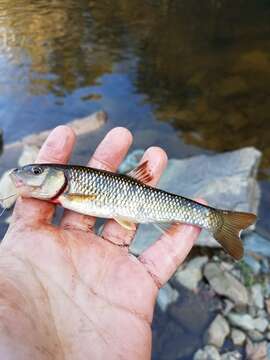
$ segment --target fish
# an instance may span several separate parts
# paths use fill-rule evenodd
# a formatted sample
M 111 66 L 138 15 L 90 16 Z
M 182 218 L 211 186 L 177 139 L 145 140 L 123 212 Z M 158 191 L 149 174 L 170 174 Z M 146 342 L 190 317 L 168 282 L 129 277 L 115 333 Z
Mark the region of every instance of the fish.
M 106 218 L 113 218 L 122 226 L 129 230 L 135 230 L 136 224 L 147 223 L 157 224 L 162 230 L 169 224 L 187 223 L 208 230 L 230 256 L 237 260 L 241 259 L 243 255 L 243 245 L 239 234 L 256 221 L 256 214 L 219 209 L 199 203 L 191 199 L 147 185 L 152 177 L 147 160 L 126 174 L 113 173 L 108 171 L 77 165 L 45 164 L 30 164 L 13 170 L 10 174 L 20 196 L 36 198 L 58 204 L 65 208 L 82 214 Z

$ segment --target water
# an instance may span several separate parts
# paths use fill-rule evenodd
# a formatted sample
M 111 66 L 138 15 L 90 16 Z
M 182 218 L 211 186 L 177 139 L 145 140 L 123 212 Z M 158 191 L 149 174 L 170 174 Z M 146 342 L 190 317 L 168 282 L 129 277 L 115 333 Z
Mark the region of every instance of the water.
M 108 128 L 120 124 L 133 130 L 139 146 L 162 145 L 171 156 L 182 156 L 198 152 L 233 150 L 245 146 L 255 146 L 263 151 L 263 160 L 260 171 L 261 185 L 264 193 L 261 210 L 263 216 L 269 212 L 269 206 L 264 199 L 269 199 L 270 148 L 270 3 L 266 0 L 211 0 L 207 1 L 189 0 L 113 0 L 109 1 L 57 0 L 46 1 L 0 0 L 0 126 L 3 130 L 5 142 L 12 142 L 30 133 L 50 128 L 101 109 L 105 109 L 110 117 Z

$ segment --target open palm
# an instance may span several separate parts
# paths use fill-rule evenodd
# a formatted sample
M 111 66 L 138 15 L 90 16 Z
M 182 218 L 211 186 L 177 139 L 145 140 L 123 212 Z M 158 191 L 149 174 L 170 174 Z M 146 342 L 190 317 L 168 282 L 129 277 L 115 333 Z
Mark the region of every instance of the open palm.
M 199 233 L 199 229 L 193 226 L 179 225 L 171 237 L 163 236 L 153 245 L 137 258 L 129 253 L 128 247 L 134 236 L 134 232 L 123 228 L 113 220 L 109 220 L 104 227 L 100 237 L 93 232 L 95 218 L 66 211 L 58 227 L 51 224 L 55 205 L 34 199 L 19 199 L 15 207 L 11 225 L 1 245 L 0 260 L 0 314 L 3 325 L 0 329 L 0 358 L 10 359 L 149 359 L 151 355 L 151 324 L 154 306 L 158 290 L 170 277 L 188 253 Z M 90 166 L 115 171 L 125 156 L 132 142 L 132 137 L 128 130 L 121 128 L 116 128 L 108 133 L 89 162 Z M 66 163 L 71 154 L 75 139 L 73 131 L 68 127 L 60 126 L 52 132 L 40 151 L 38 162 Z M 155 185 L 166 165 L 166 155 L 161 149 L 153 147 L 147 150 L 142 161 L 148 160 L 149 171 L 152 175 L 151 185 Z

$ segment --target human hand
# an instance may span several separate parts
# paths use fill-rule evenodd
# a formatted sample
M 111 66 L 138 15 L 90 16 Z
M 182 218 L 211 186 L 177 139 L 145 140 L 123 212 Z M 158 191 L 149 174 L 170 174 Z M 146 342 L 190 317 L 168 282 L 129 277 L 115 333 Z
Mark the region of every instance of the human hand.
M 19 198 L 16 203 L 11 224 L 0 248 L 0 314 L 1 318 L 0 335 L 0 357 L 4 359 L 130 359 L 149 359 L 151 355 L 151 325 L 154 307 L 159 288 L 164 285 L 186 257 L 199 234 L 200 228 L 183 224 L 176 227 L 170 237 L 163 236 L 137 258 L 129 253 L 128 247 L 134 236 L 134 232 L 123 228 L 113 220 L 107 221 L 100 237 L 92 231 L 97 219 L 66 210 L 58 227 L 51 224 L 55 208 L 53 204 L 35 199 Z M 109 132 L 99 146 L 89 162 L 90 166 L 115 172 L 125 156 L 132 142 L 132 137 L 129 131 L 123 128 L 115 128 Z M 59 126 L 51 133 L 41 149 L 37 161 L 52 163 L 67 163 L 75 142 L 75 136 L 72 130 L 65 126 Z M 156 184 L 166 165 L 167 157 L 162 149 L 153 147 L 146 151 L 142 161 L 148 160 L 149 169 L 152 175 L 151 186 Z

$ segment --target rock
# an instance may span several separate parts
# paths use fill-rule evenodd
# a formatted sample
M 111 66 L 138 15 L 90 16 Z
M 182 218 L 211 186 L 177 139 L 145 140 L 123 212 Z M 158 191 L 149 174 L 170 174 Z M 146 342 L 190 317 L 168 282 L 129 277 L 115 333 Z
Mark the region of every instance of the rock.
M 248 335 L 250 339 L 254 342 L 259 342 L 263 340 L 264 340 L 264 338 L 263 334 L 262 334 L 257 330 L 250 330 L 249 332 L 248 330 Z
M 13 196 L 5 200 L 1 200 L 6 198 L 17 193 L 16 187 L 14 185 L 9 175 L 10 171 L 6 171 L 2 176 L 0 180 L 0 203 L 3 207 L 8 208 L 12 207 L 12 206 L 15 202 L 17 198 L 17 194 L 16 196 Z
M 244 306 L 248 304 L 248 294 L 246 288 L 236 279 L 232 275 L 221 270 L 218 264 L 214 263 L 208 263 L 205 267 L 204 274 L 214 291 L 220 295 L 222 295 L 232 300 L 237 305 L 244 305 Z
M 267 346 L 267 342 L 262 342 L 254 344 L 250 341 L 248 341 L 246 347 L 246 355 L 247 359 L 252 360 L 267 360 L 268 356 L 267 355 L 268 350 Z
M 193 360 L 220 360 L 221 358 L 218 351 L 214 346 L 208 345 L 203 348 L 204 349 L 199 349 L 195 354 L 193 358 Z
M 220 315 L 217 315 L 213 322 L 211 324 L 208 330 L 208 343 L 215 346 L 219 348 L 223 346 L 224 341 L 228 334 L 229 334 L 230 330 L 228 323 L 224 317 L 219 314 Z
M 202 278 L 202 269 L 203 265 L 207 263 L 209 257 L 205 256 L 201 256 L 203 257 L 197 257 L 191 260 L 186 266 L 183 270 L 181 269 L 177 271 L 174 277 L 176 281 L 177 281 L 181 284 L 187 288 L 191 290 L 196 290 L 199 282 Z
M 263 256 L 270 257 L 270 240 L 267 239 L 263 237 L 255 232 L 250 233 L 252 234 L 247 234 L 245 237 L 244 248 L 245 246 L 245 251 L 250 253 L 259 254 Z
M 254 328 L 259 331 L 263 333 L 267 328 L 268 324 L 268 321 L 264 318 L 257 318 L 253 320 Z
M 228 315 L 228 319 L 230 323 L 234 326 L 238 327 L 243 330 L 245 331 L 254 330 L 255 326 L 254 325 L 253 318 L 248 314 L 241 314 L 235 313 L 231 313 L 229 314 Z
M 249 91 L 249 87 L 245 80 L 238 76 L 233 76 L 226 78 L 222 81 L 221 82 L 218 91 L 220 95 L 224 97 L 228 97 L 244 95 L 248 94 Z
M 270 342 L 270 332 L 267 332 L 266 336 L 267 340 L 269 340 Z
M 238 346 L 242 346 L 244 343 L 246 339 L 246 337 L 245 333 L 240 330 L 236 329 L 232 329 L 231 336 L 232 340 L 234 345 Z
M 261 272 L 264 274 L 269 274 L 270 269 L 269 262 L 267 258 L 262 258 L 261 261 Z
M 229 352 L 222 354 L 221 359 L 222 360 L 241 360 L 242 358 L 242 356 L 240 352 L 236 351 L 231 351 L 233 352 Z
M 159 188 L 188 197 L 203 197 L 213 206 L 235 210 L 250 211 L 256 213 L 259 199 L 259 189 L 256 180 L 257 169 L 260 161 L 261 153 L 254 148 L 245 148 L 236 151 L 215 155 L 206 155 L 196 156 L 185 159 L 173 159 L 169 160 L 168 165 L 159 183 Z M 135 254 L 139 254 L 153 243 L 160 234 L 153 226 L 140 226 L 135 239 L 132 244 L 131 249 Z M 219 245 L 207 231 L 202 231 L 197 244 L 215 247 Z
M 270 316 L 270 298 L 268 300 L 267 298 L 265 302 L 266 306 L 267 312 Z
M 223 315 L 225 315 L 225 316 L 234 308 L 235 304 L 231 301 L 227 299 L 225 299 L 224 304 L 225 306 L 223 311 Z
M 157 299 L 157 302 L 161 309 L 165 312 L 170 304 L 174 302 L 178 299 L 179 294 L 178 293 L 175 289 L 173 289 L 169 283 L 166 283 L 159 291 Z
M 261 267 L 260 262 L 258 261 L 253 257 L 249 255 L 245 255 L 243 261 L 244 259 L 244 261 L 256 276 L 257 275 L 260 273 Z
M 260 284 L 256 284 L 252 286 L 251 291 L 251 295 L 252 301 L 255 306 L 260 309 L 263 309 L 264 307 L 264 303 L 263 290 L 261 285 Z
M 35 162 L 39 151 L 39 149 L 37 146 L 33 145 L 29 145 L 25 144 L 23 148 L 23 151 L 19 159 L 18 160 L 18 164 L 19 166 L 23 166 L 29 164 L 31 164 Z

